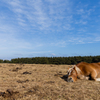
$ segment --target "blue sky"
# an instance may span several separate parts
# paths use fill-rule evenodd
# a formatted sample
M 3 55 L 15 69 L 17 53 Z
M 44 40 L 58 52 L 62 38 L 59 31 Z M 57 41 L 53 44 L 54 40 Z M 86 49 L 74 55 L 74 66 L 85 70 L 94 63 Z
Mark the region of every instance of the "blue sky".
M 57 56 L 55 57 L 62 56 L 88 56 L 92 55 L 93 56 L 100 55 L 100 0 L 0 0 L 0 59 L 8 59 L 24 57 L 39 57 L 43 56 L 48 57 Z

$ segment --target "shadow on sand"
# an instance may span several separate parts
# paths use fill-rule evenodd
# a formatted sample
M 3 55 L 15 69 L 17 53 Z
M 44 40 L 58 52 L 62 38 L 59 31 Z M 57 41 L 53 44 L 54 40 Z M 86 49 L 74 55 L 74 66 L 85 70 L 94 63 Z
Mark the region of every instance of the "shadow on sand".
M 61 78 L 66 81 L 67 81 L 68 75 L 63 75 Z

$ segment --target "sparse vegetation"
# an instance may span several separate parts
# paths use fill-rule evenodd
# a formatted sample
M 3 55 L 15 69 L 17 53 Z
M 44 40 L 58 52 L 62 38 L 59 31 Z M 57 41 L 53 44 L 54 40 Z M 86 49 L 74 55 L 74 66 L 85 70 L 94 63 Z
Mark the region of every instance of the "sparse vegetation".
M 98 82 L 90 80 L 78 80 L 78 81 L 74 83 L 70 83 L 66 82 L 64 78 L 62 78 L 66 73 L 69 67 L 72 67 L 72 65 L 63 65 L 39 64 L 14 64 L 2 63 L 4 64 L 0 64 L 1 68 L 0 66 L 0 100 L 100 100 L 100 82 Z

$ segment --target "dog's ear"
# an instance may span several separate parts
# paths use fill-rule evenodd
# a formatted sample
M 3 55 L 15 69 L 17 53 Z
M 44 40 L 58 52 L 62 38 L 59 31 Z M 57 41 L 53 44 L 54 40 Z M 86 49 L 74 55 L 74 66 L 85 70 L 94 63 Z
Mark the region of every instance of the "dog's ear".
M 76 68 L 74 65 L 73 69 L 75 70 Z
M 75 69 L 78 73 L 82 71 L 75 65 L 74 67 Z

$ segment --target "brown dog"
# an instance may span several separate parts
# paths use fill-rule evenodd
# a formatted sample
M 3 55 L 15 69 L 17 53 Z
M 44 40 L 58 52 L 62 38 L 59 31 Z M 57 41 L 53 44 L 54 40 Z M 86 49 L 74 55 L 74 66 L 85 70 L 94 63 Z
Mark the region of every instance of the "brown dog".
M 77 78 L 82 79 L 89 79 L 89 78 L 96 81 L 100 81 L 100 63 L 90 63 L 82 62 L 78 64 L 73 66 L 72 68 L 69 68 L 68 72 L 68 76 L 67 81 L 69 82 L 73 82 L 77 81 Z

